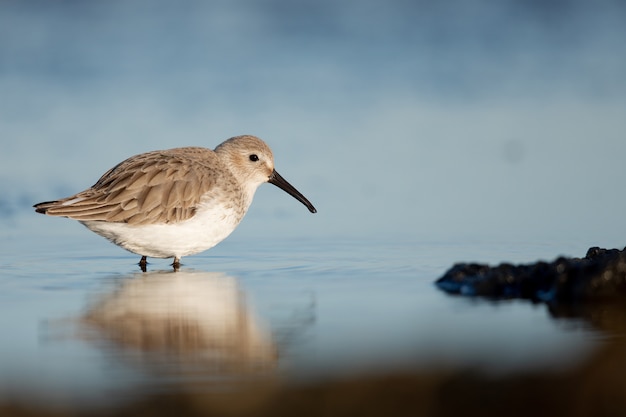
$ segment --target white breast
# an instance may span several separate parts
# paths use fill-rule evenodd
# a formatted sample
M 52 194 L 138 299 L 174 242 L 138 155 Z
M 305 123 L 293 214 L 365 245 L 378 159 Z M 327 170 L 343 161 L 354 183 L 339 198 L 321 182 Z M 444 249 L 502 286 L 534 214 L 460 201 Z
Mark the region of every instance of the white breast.
M 101 221 L 86 221 L 82 222 L 86 227 L 116 244 L 134 253 L 144 256 L 160 258 L 182 257 L 198 253 L 211 248 L 227 237 L 237 226 L 245 213 L 231 205 L 223 204 L 213 204 L 209 206 L 201 206 L 193 217 L 185 221 L 173 224 L 131 225 L 124 223 L 113 223 Z

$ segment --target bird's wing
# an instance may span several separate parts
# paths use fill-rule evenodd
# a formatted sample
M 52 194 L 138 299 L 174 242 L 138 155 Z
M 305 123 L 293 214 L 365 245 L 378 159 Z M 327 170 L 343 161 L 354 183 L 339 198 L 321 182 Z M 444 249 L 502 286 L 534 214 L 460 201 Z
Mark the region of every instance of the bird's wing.
M 104 174 L 94 186 L 73 196 L 56 201 L 41 203 L 35 206 L 38 212 L 56 216 L 63 216 L 82 221 L 97 220 L 111 222 L 123 222 L 135 225 L 161 223 L 175 223 L 191 218 L 194 214 L 202 196 L 217 184 L 220 162 L 212 150 L 201 148 L 179 148 L 173 150 L 149 152 L 132 157 L 122 162 Z

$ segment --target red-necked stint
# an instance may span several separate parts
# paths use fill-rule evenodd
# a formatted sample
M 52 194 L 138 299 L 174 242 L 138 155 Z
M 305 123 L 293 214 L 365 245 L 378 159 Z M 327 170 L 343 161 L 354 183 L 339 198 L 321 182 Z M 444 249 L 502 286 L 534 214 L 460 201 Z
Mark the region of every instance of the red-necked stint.
M 256 190 L 262 183 L 268 182 L 281 188 L 306 206 L 311 213 L 316 213 L 314 205 L 275 171 L 273 155 L 268 145 L 256 136 L 244 135 L 228 139 L 212 150 L 200 147 L 187 147 L 149 152 L 130 157 L 109 170 L 91 187 L 70 197 L 34 205 L 36 212 L 54 216 L 66 217 L 77 220 L 94 232 L 129 251 L 141 255 L 140 265 L 145 272 L 147 257 L 174 258 L 173 267 L 178 270 L 181 257 L 198 253 L 211 248 L 227 237 L 238 225 L 249 208 Z

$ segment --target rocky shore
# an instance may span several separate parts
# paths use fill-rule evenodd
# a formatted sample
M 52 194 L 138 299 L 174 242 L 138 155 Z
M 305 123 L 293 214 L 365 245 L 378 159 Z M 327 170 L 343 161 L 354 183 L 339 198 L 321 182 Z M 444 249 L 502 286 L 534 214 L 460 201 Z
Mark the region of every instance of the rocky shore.
M 542 302 L 552 303 L 622 299 L 626 298 L 626 249 L 620 250 L 591 247 L 584 258 L 572 258 L 560 257 L 551 262 L 540 261 L 530 264 L 516 265 L 505 263 L 495 266 L 476 263 L 459 263 L 450 268 L 436 283 L 439 288 L 449 293 L 470 296 L 479 296 L 495 298 L 519 298 Z

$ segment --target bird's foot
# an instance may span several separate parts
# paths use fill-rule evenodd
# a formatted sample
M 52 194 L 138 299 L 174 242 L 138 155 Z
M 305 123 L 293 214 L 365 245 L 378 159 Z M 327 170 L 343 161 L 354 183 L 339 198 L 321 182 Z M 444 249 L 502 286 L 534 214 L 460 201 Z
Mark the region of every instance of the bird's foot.
M 175 272 L 179 271 L 180 267 L 180 258 L 176 257 L 175 256 L 172 266 Z
M 142 256 L 138 264 L 139 265 L 142 272 L 147 272 L 147 264 L 148 264 L 146 256 Z

